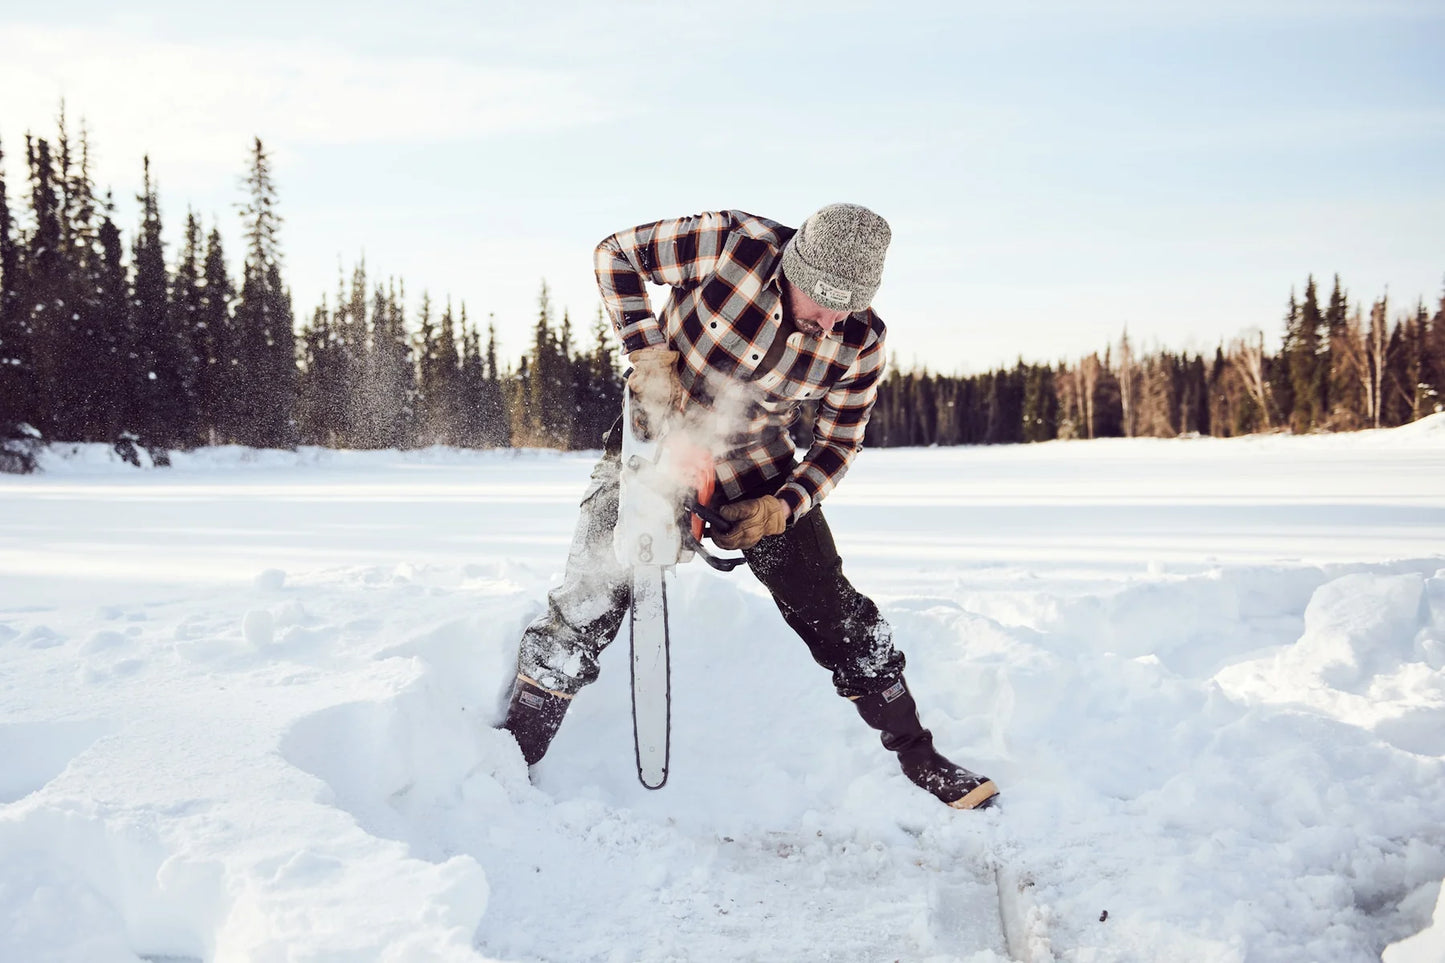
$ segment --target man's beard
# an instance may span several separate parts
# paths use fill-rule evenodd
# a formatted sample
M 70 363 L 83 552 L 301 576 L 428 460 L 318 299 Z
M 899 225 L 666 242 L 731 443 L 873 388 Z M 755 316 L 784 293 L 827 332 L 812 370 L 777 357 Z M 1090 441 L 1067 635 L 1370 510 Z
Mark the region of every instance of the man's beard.
M 824 337 L 824 332 L 820 325 L 810 320 L 799 318 L 793 318 L 793 325 L 802 333 L 810 337 L 819 338 Z

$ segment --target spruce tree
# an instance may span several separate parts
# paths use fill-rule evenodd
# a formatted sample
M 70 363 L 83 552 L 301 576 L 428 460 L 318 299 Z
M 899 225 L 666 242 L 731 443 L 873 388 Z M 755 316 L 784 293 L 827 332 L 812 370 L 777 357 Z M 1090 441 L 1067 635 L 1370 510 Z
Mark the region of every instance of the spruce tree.
M 1206 435 L 1211 433 L 1209 377 L 1203 357 L 1197 354 L 1185 365 L 1183 387 L 1181 393 L 1181 418 L 1180 427 L 1182 432 Z
M 28 382 L 26 419 L 48 435 L 54 433 L 57 389 L 64 376 L 62 352 L 67 328 L 70 323 L 61 239 L 61 207 L 55 185 L 54 167 L 48 141 L 27 137 L 27 162 L 30 176 L 33 228 L 28 240 L 26 256 L 27 275 L 24 279 L 21 332 L 18 342 L 21 377 Z
M 589 354 L 577 358 L 574 363 L 574 379 L 577 385 L 576 415 L 570 448 L 578 449 L 601 447 L 603 436 L 618 416 L 620 409 L 623 383 L 617 370 L 611 341 L 612 337 L 610 324 L 599 306 L 592 328 L 593 347 Z
M 438 326 L 433 320 L 429 293 L 424 290 L 417 320 L 416 352 L 417 416 L 415 443 L 421 446 L 429 446 L 438 443 L 436 427 L 442 416 L 438 368 Z
M 375 294 L 366 367 L 366 380 L 370 418 L 369 445 L 381 448 L 399 448 L 414 444 L 413 405 L 417 389 L 406 333 L 403 307 L 404 291 L 399 295 L 394 286 L 384 289 L 378 286 Z
M 459 407 L 456 428 L 459 445 L 469 448 L 482 447 L 480 407 L 486 379 L 485 364 L 481 351 L 479 334 L 474 325 L 469 326 L 466 319 L 466 309 L 464 301 L 461 306 L 461 324 L 462 342 L 460 367 L 458 375 Z
M 1435 314 L 1431 318 L 1429 333 L 1427 340 L 1427 349 L 1434 378 L 1432 383 L 1433 393 L 1433 412 L 1445 411 L 1445 291 L 1442 291 Z
M 1057 436 L 1058 420 L 1058 398 L 1054 388 L 1054 373 L 1050 365 L 1031 365 L 1024 370 L 1024 389 L 1022 409 L 1022 440 L 1026 442 L 1037 442 L 1051 440 Z
M 124 321 L 126 311 L 123 268 L 119 264 L 119 241 L 108 200 L 102 211 L 91 175 L 89 135 L 82 122 L 79 159 L 68 178 L 66 223 L 70 246 L 69 262 L 73 278 L 74 324 L 69 366 L 72 373 L 68 393 L 76 412 L 70 423 L 72 434 L 87 441 L 114 440 L 109 412 L 110 398 L 104 387 L 112 377 L 115 357 L 113 341 L 117 324 Z
M 1412 318 L 1407 317 L 1402 320 L 1397 320 L 1390 330 L 1382 383 L 1381 427 L 1395 427 L 1408 423 L 1413 412 L 1414 391 L 1415 341 Z
M 279 230 L 282 220 L 277 210 L 277 194 L 272 176 L 270 159 L 259 136 L 254 142 L 246 182 L 248 198 L 241 210 L 247 247 L 240 298 L 235 311 L 234 322 L 240 377 L 235 389 L 238 400 L 238 437 L 243 443 L 259 447 L 292 447 L 295 443 L 296 356 L 294 323 L 290 296 L 282 281 Z
M 457 445 L 456 429 L 461 408 L 458 381 L 460 369 L 460 358 L 456 343 L 456 322 L 449 298 L 440 320 L 433 359 L 432 390 L 435 401 L 433 408 L 433 435 L 438 444 Z
M 1438 319 L 1431 319 L 1422 299 L 1417 309 L 1416 324 L 1416 351 L 1414 407 L 1413 420 L 1419 420 L 1440 410 L 1445 386 L 1445 371 L 1436 350 L 1439 338 Z
M 175 417 L 178 443 L 187 447 L 204 443 L 207 439 L 205 402 L 213 394 L 208 382 L 211 372 L 209 361 L 214 352 L 211 334 L 205 322 L 202 307 L 205 294 L 204 279 L 204 244 L 201 225 L 194 211 L 188 209 L 181 248 L 175 268 L 172 292 L 172 321 L 174 364 L 181 377 L 178 400 L 185 406 Z
M 338 281 L 338 307 L 332 325 L 337 348 L 336 356 L 343 393 L 338 400 L 341 406 L 339 430 L 343 447 L 360 448 L 372 447 L 373 414 L 370 408 L 371 399 L 366 382 L 369 361 L 368 284 L 367 266 L 364 255 L 353 269 L 348 290 L 339 276 Z
M 172 331 L 167 274 L 158 201 L 147 156 L 144 160 L 143 193 L 136 199 L 142 204 L 142 219 L 133 247 L 132 261 L 134 273 L 131 291 L 131 315 L 136 333 L 134 366 L 130 373 L 136 423 L 125 427 L 138 435 L 141 443 L 149 447 L 171 444 L 175 433 L 171 421 L 175 414 L 174 399 L 181 393 L 177 384 L 179 373 L 172 365 L 173 356 L 169 344 Z
M 322 302 L 314 312 L 311 321 L 302 327 L 300 339 L 301 359 L 298 386 L 297 416 L 299 439 L 302 444 L 337 447 L 332 414 L 334 410 L 334 386 L 330 383 L 336 372 L 332 358 L 333 340 L 328 309 L 324 296 Z
M 32 384 L 29 368 L 29 340 L 23 307 L 23 252 L 14 219 L 10 209 L 4 171 L 4 151 L 0 146 L 0 429 L 33 419 L 34 415 L 31 405 Z
M 231 306 L 235 293 L 226 264 L 221 236 L 218 228 L 213 227 L 206 242 L 197 324 L 203 332 L 202 340 L 208 354 L 203 360 L 198 393 L 202 424 L 208 444 L 233 443 L 239 430 L 239 416 L 235 402 L 240 380 L 239 360 L 231 316 Z
M 994 374 L 991 392 L 988 399 L 988 420 L 985 440 L 987 444 L 1015 443 L 1023 440 L 1023 406 L 1025 382 L 1025 367 L 1021 359 L 1013 370 L 1000 370 Z
M 495 318 L 490 318 L 489 323 L 489 335 L 485 359 L 485 379 L 482 394 L 478 404 L 481 444 L 485 447 L 508 447 L 514 443 L 503 380 L 503 374 L 498 364 Z
M 135 333 L 130 311 L 130 296 L 121 233 L 114 220 L 114 203 L 107 193 L 97 234 L 98 243 L 97 260 L 94 273 L 97 328 L 96 343 L 98 366 L 94 387 L 90 396 L 95 428 L 94 440 L 115 441 L 126 426 L 134 423 L 134 384 L 132 379 Z
M 1327 381 L 1321 367 L 1322 337 L 1327 336 L 1325 318 L 1319 307 L 1315 279 L 1309 275 L 1303 300 L 1296 305 L 1292 295 L 1290 316 L 1287 321 L 1283 361 L 1288 371 L 1291 405 L 1287 408 L 1291 429 L 1300 434 L 1323 423 Z

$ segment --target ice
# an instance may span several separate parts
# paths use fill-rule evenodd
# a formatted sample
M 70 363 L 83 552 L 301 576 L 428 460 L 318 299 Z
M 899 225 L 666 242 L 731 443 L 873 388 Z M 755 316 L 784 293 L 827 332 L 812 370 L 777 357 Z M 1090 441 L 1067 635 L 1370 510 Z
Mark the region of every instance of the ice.
M 1000 811 L 953 813 L 908 783 L 790 632 L 754 578 L 685 564 L 672 582 L 673 744 L 668 788 L 648 793 L 634 775 L 625 641 L 605 652 L 600 682 L 580 693 L 552 750 L 530 775 L 498 721 L 512 680 L 517 640 L 559 575 L 594 456 L 545 452 L 287 452 L 221 448 L 175 454 L 171 469 L 134 469 L 106 446 L 49 446 L 36 476 L 0 477 L 0 960 L 113 961 L 786 960 L 1371 961 L 1436 963 L 1445 958 L 1445 555 L 1445 417 L 1401 429 L 1334 436 L 1112 441 L 990 448 L 867 451 L 825 505 L 851 579 L 879 601 L 909 659 L 909 680 L 941 748 L 1000 783 Z

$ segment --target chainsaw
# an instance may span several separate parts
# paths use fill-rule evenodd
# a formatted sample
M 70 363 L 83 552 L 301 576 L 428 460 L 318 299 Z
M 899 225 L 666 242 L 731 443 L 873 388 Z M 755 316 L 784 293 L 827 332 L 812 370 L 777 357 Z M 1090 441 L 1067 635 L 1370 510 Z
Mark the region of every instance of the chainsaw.
M 629 389 L 624 396 L 619 509 L 613 540 L 618 559 L 631 570 L 630 639 L 634 739 L 638 777 L 645 788 L 660 789 L 667 781 L 670 749 L 670 648 L 666 584 L 675 567 L 698 556 L 718 571 L 731 571 L 744 562 L 743 556 L 720 557 L 710 554 L 701 544 L 709 530 L 725 535 L 733 527 L 710 506 L 715 488 L 714 460 L 709 450 L 686 437 L 675 417 L 653 426 Z

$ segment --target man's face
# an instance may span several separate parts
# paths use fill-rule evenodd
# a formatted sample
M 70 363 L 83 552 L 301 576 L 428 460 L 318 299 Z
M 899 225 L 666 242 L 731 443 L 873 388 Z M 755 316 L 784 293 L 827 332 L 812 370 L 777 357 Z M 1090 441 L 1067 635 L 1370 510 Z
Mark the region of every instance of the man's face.
M 784 276 L 783 281 L 783 297 L 785 310 L 798 330 L 811 337 L 823 337 L 849 316 L 850 312 L 823 307 L 809 297 Z

